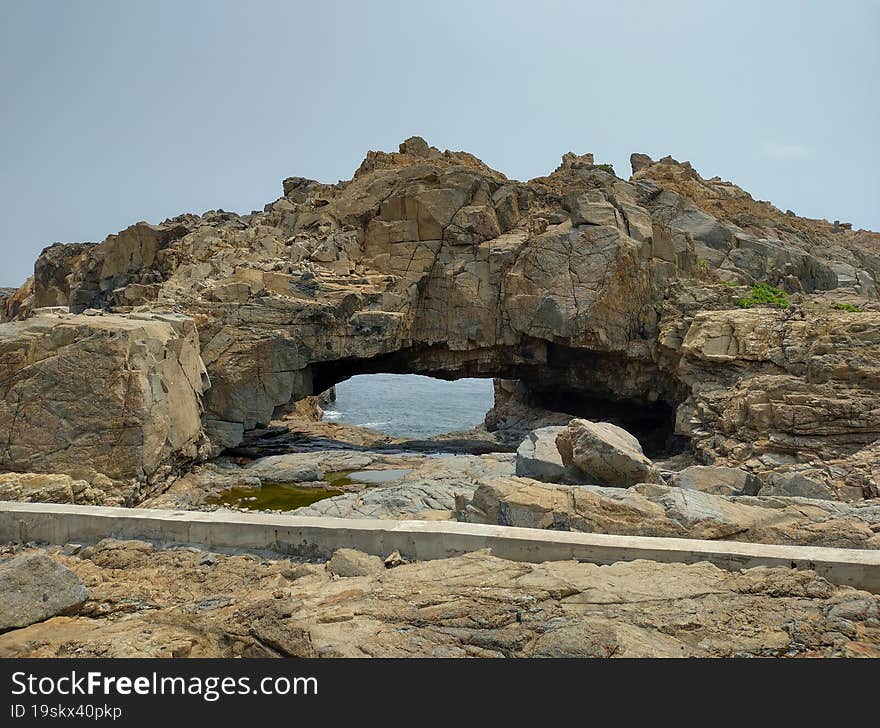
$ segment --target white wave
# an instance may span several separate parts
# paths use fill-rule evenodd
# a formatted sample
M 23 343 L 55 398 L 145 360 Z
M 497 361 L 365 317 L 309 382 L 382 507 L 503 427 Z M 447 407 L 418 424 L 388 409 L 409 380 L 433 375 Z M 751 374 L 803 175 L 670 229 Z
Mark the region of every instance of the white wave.
M 377 422 L 367 422 L 362 424 L 361 427 L 374 428 L 390 424 L 390 421 L 381 421 Z
M 340 411 L 330 410 L 324 410 L 323 419 L 329 421 L 337 420 L 341 415 Z

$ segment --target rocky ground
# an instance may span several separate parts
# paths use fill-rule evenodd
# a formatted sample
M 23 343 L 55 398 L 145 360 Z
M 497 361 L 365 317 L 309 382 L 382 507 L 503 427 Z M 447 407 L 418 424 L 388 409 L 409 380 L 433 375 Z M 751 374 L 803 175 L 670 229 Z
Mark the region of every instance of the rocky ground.
M 57 567 L 55 600 L 65 614 L 0 634 L 0 657 L 132 657 L 233 657 L 237 656 L 346 657 L 660 657 L 710 656 L 845 657 L 880 656 L 880 596 L 832 585 L 810 572 L 760 568 L 734 573 L 707 564 L 679 565 L 639 561 L 603 566 L 573 562 L 529 564 L 506 561 L 481 551 L 446 560 L 404 564 L 342 549 L 325 564 L 309 564 L 245 554 L 229 556 L 182 548 L 159 550 L 144 542 L 107 540 L 74 555 L 59 549 L 24 549 L 0 564 L 0 580 L 9 580 L 23 558 L 37 554 Z M 9 614 L 9 591 L 0 591 L 0 613 Z M 49 589 L 47 582 L 33 590 Z

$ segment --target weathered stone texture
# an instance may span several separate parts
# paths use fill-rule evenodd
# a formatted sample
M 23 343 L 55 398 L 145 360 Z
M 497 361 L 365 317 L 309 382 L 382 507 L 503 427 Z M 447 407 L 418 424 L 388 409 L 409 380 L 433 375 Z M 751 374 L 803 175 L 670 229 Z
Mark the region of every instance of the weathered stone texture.
M 99 474 L 118 481 L 145 481 L 173 461 L 196 457 L 203 443 L 200 398 L 209 383 L 199 355 L 197 334 L 192 320 L 179 315 L 101 316 L 49 314 L 0 325 L 0 433 L 0 469 L 23 472 L 63 473 L 90 481 Z

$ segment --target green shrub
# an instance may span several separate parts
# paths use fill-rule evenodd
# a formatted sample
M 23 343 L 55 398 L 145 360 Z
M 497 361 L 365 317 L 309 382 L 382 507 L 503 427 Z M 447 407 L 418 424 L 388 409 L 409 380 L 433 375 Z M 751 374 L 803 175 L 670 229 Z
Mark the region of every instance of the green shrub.
M 613 175 L 615 174 L 612 164 L 599 164 L 595 165 L 595 167 Z
M 756 305 L 768 305 L 786 309 L 789 305 L 788 295 L 783 291 L 766 283 L 758 283 L 752 287 L 748 297 L 738 299 L 737 305 L 742 308 L 750 308 Z
M 833 308 L 844 311 L 857 313 L 861 313 L 862 309 L 858 306 L 853 304 L 845 303 L 838 303 L 834 304 Z

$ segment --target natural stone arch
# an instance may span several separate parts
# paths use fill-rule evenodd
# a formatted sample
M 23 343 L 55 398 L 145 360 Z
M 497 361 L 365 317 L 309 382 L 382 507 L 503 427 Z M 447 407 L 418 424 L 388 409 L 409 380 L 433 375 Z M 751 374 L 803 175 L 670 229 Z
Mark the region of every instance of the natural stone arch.
M 200 457 L 238 442 L 245 430 L 270 422 L 277 409 L 318 391 L 333 378 L 374 366 L 445 376 L 479 375 L 518 379 L 533 393 L 560 391 L 645 405 L 660 402 L 676 408 L 676 427 L 704 461 L 764 469 L 793 456 L 820 465 L 837 457 L 855 457 L 853 488 L 873 489 L 869 451 L 880 430 L 875 403 L 879 384 L 871 365 L 880 342 L 876 298 L 878 235 L 787 215 L 721 179 L 702 179 L 688 163 L 637 157 L 633 177 L 623 181 L 589 155 L 567 155 L 553 174 L 524 183 L 508 179 L 467 153 L 438 151 L 419 139 L 409 139 L 394 153 L 370 152 L 352 180 L 331 186 L 296 177 L 284 181 L 284 196 L 249 216 L 219 211 L 177 217 L 157 225 L 138 223 L 96 245 L 47 249 L 35 268 L 35 277 L 4 301 L 5 316 L 17 319 L 7 334 L 25 349 L 39 336 L 57 337 L 48 327 L 27 323 L 35 307 L 69 306 L 72 311 L 151 317 L 172 311 L 193 321 L 209 382 L 191 388 L 190 410 L 201 406 L 204 430 L 156 449 L 169 458 Z M 759 281 L 785 288 L 799 303 L 786 309 L 740 309 L 737 302 Z M 817 292 L 842 287 L 854 312 L 833 310 Z M 1 383 L 6 388 L 31 375 L 16 352 Z M 59 399 L 72 399 L 73 383 L 58 381 Z M 40 442 L 26 433 L 6 450 Z M 6 401 L 0 411 L 0 425 L 16 414 Z M 15 470 L 21 463 L 2 461 L 0 467 Z M 155 477 L 140 465 L 135 477 Z

